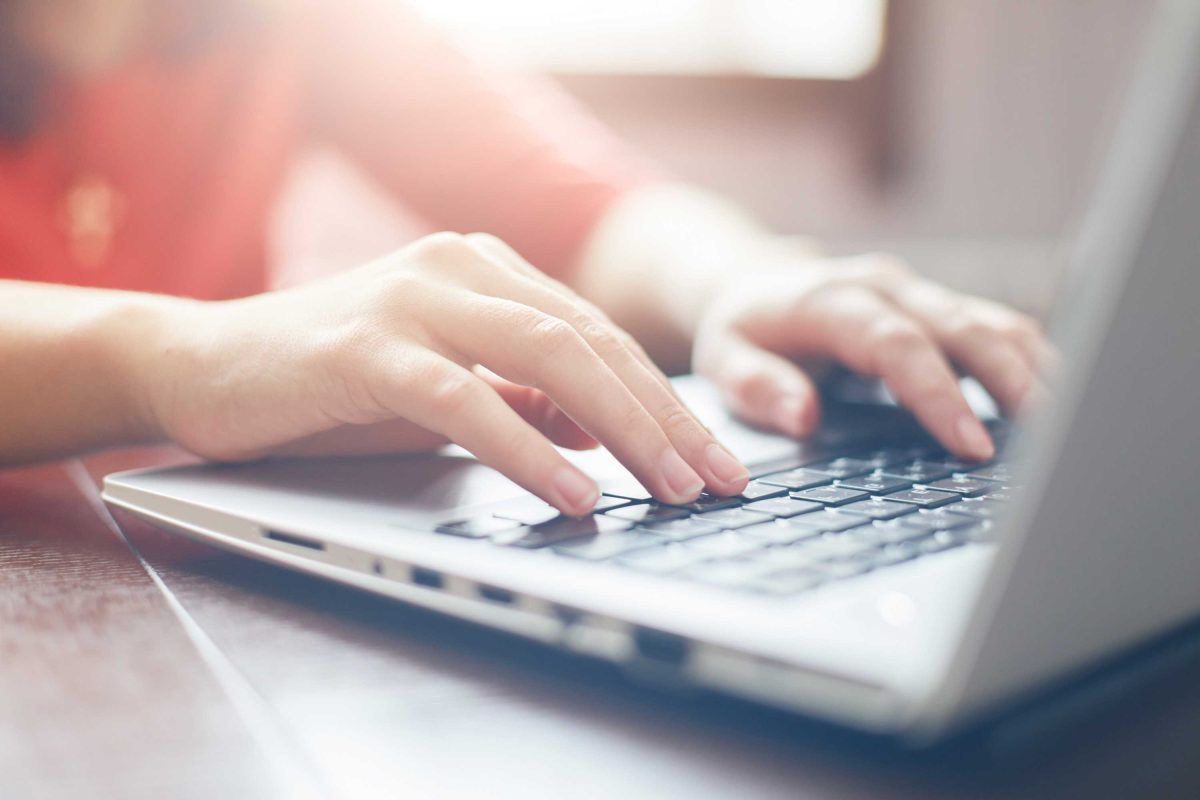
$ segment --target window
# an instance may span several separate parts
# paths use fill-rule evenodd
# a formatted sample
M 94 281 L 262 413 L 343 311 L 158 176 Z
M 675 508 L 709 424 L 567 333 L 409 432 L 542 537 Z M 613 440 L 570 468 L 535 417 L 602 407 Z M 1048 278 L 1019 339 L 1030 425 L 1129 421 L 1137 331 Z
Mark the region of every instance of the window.
M 504 0 L 408 0 L 418 11 L 488 56 L 538 70 L 570 74 L 737 75 L 848 80 L 861 76 L 877 62 L 883 38 L 886 0 Z

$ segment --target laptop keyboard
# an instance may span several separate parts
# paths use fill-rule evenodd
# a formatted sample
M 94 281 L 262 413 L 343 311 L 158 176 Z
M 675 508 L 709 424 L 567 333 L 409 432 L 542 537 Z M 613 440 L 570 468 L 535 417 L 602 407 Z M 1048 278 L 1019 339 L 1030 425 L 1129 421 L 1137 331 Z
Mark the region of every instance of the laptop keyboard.
M 742 497 L 719 497 L 705 494 L 690 504 L 668 505 L 656 502 L 633 480 L 602 484 L 603 493 L 591 517 L 565 517 L 532 495 L 501 504 L 473 516 L 450 520 L 436 527 L 438 533 L 483 541 L 499 546 L 545 551 L 560 556 L 742 592 L 787 596 L 952 549 L 993 540 L 993 518 L 1004 510 L 1016 488 L 1014 475 L 1002 460 L 973 464 L 954 460 L 936 446 L 921 446 L 850 451 L 816 460 L 771 465 L 765 472 L 755 472 Z M 1002 439 L 1007 428 L 994 423 L 992 432 Z

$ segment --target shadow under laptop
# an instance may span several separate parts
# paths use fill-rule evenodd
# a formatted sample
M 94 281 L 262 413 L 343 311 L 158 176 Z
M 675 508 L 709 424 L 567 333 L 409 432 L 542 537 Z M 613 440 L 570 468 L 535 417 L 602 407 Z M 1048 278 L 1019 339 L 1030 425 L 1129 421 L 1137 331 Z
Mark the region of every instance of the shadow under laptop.
M 583 658 L 383 598 L 179 539 L 118 511 L 117 520 L 128 538 L 213 642 L 289 725 L 346 725 L 359 742 L 372 738 L 402 748 L 413 709 L 448 704 L 456 710 L 435 725 L 444 733 L 446 725 L 478 726 L 483 718 L 509 715 L 531 752 L 561 752 L 562 742 L 537 738 L 542 728 L 528 722 L 533 715 L 545 715 L 613 737 L 651 759 L 703 763 L 737 779 L 746 797 L 776 796 L 774 788 L 845 783 L 889 797 L 1062 797 L 1066 786 L 1075 795 L 1082 780 L 1096 796 L 1144 796 L 1156 764 L 1164 776 L 1172 774 L 1172 765 L 1192 759 L 1200 733 L 1200 699 L 1194 689 L 1195 670 L 1171 669 L 1135 694 L 1111 692 L 1052 716 L 1019 710 L 932 748 L 915 750 L 893 740 L 871 736 L 728 697 L 698 691 Z M 1135 775 L 1124 767 L 1130 747 L 1158 753 Z M 295 710 L 337 706 L 333 718 Z M 1186 787 L 1163 785 L 1155 796 L 1174 796 Z M 1198 662 L 1174 648 L 1176 666 Z M 378 722 L 381 708 L 392 709 L 391 726 Z M 1031 700 L 1032 712 L 1044 705 Z

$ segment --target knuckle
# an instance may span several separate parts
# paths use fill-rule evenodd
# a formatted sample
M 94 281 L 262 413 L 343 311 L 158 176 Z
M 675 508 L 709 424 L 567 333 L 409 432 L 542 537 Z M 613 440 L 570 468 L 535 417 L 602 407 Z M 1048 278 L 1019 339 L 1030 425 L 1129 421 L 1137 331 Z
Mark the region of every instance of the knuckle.
M 1026 314 L 1016 312 L 1010 316 L 1007 323 L 1008 333 L 1015 338 L 1031 341 L 1035 341 L 1044 338 L 1044 330 L 1040 321 Z
M 467 242 L 485 247 L 499 248 L 503 248 L 507 249 L 507 244 L 500 238 L 490 233 L 484 232 L 474 232 L 464 235 Z
M 917 274 L 908 262 L 896 255 L 884 252 L 875 252 L 868 255 L 871 269 L 880 277 L 907 277 Z
M 463 254 L 469 252 L 470 248 L 464 237 L 460 234 L 448 231 L 443 231 L 423 237 L 412 245 L 416 254 L 435 261 L 452 260 L 456 258 L 461 258 Z
M 532 345 L 546 353 L 555 353 L 577 345 L 580 336 L 569 323 L 559 318 L 540 312 L 532 312 L 529 316 L 528 323 L 528 333 Z
M 907 350 L 925 345 L 926 337 L 915 324 L 901 317 L 886 317 L 872 323 L 869 327 L 865 338 L 869 345 L 877 349 L 900 349 Z
M 995 334 L 995 330 L 983 320 L 977 316 L 969 313 L 960 313 L 951 317 L 945 324 L 947 335 L 954 339 L 962 341 L 976 341 L 990 337 Z
M 429 397 L 433 406 L 444 414 L 456 415 L 464 411 L 474 398 L 476 387 L 473 380 L 468 375 L 456 372 L 440 376 L 429 387 Z
M 672 404 L 659 417 L 660 427 L 669 434 L 681 434 L 695 428 L 697 424 L 691 414 L 677 404 Z
M 579 324 L 579 332 L 588 342 L 595 351 L 603 356 L 609 356 L 621 354 L 627 352 L 625 344 L 612 328 L 594 319 L 586 319 Z

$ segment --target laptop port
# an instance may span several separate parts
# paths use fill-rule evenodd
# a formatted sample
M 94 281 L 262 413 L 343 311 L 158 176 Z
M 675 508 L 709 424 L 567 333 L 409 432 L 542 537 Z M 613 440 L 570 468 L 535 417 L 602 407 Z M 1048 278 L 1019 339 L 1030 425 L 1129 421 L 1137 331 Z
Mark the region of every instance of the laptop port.
M 312 539 L 294 534 L 270 529 L 264 529 L 262 533 L 264 537 L 271 540 L 309 549 L 319 551 L 324 551 L 326 547 L 323 541 Z
M 483 598 L 493 602 L 504 604 L 512 604 L 515 600 L 515 596 L 513 592 L 509 590 L 487 585 L 480 584 L 477 588 L 478 594 Z
M 634 645 L 639 656 L 652 662 L 665 665 L 676 666 L 682 666 L 687 657 L 688 645 L 685 639 L 676 635 L 648 628 L 636 628 L 633 635 Z
M 411 572 L 411 579 L 414 584 L 431 588 L 442 589 L 445 580 L 440 572 L 426 568 L 418 567 L 412 567 Z

